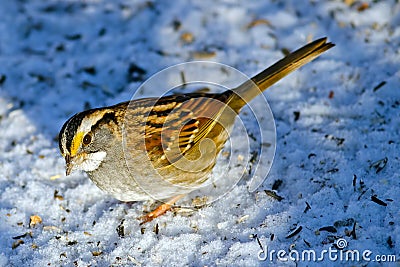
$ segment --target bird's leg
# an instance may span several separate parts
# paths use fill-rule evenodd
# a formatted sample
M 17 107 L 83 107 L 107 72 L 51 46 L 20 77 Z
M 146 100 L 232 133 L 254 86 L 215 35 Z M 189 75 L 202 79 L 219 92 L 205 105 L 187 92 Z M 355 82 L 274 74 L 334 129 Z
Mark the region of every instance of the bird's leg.
M 186 195 L 181 194 L 174 197 L 165 203 L 164 203 L 159 206 L 154 210 L 147 214 L 139 218 L 141 221 L 140 225 L 152 221 L 153 219 L 158 217 L 162 215 L 166 212 L 171 209 L 174 204 L 180 199 Z

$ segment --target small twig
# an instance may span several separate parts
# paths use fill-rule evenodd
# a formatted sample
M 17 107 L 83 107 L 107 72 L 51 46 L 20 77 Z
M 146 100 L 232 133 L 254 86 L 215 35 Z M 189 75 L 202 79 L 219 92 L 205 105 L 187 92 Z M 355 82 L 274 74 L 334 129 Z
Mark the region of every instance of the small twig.
M 299 227 L 295 229 L 292 233 L 289 234 L 284 238 L 288 239 L 295 236 L 295 235 L 299 234 L 302 230 L 302 226 L 299 226 Z
M 376 85 L 373 89 L 373 92 L 375 92 L 385 85 L 387 82 L 385 81 L 380 82 L 377 86 Z
M 371 198 L 371 200 L 379 205 L 383 206 L 387 206 L 387 203 L 377 198 L 376 196 L 372 195 Z

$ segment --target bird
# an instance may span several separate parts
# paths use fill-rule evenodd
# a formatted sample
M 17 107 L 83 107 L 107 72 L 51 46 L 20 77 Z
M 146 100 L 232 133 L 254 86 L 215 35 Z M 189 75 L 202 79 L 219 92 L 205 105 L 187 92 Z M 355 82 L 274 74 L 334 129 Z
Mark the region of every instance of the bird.
M 236 87 L 220 93 L 201 93 L 197 92 L 164 96 L 135 99 L 110 106 L 91 109 L 77 113 L 67 120 L 62 127 L 59 134 L 59 149 L 66 162 L 66 176 L 77 170 L 84 170 L 96 186 L 121 201 L 145 201 L 154 199 L 165 201 L 159 207 L 139 219 L 144 223 L 148 222 L 168 211 L 182 197 L 195 190 L 209 179 L 210 174 L 216 163 L 216 158 L 226 142 L 236 118 L 244 106 L 272 85 L 293 71 L 304 65 L 334 46 L 324 37 L 307 44 L 286 56 L 282 59 Z

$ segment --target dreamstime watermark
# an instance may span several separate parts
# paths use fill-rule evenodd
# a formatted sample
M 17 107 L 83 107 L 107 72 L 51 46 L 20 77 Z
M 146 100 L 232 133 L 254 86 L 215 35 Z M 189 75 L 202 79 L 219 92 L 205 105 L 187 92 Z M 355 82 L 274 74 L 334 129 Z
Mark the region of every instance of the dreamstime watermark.
M 291 261 L 296 262 L 321 262 L 327 260 L 334 262 L 337 261 L 349 261 L 358 262 L 362 261 L 369 262 L 396 262 L 396 255 L 373 255 L 372 251 L 367 249 L 362 251 L 358 250 L 346 250 L 348 243 L 344 238 L 340 238 L 335 242 L 336 248 L 330 247 L 328 249 L 324 249 L 319 252 L 313 249 L 310 249 L 299 251 L 292 249 L 288 252 L 282 249 L 280 250 L 269 250 L 268 246 L 264 246 L 260 244 L 261 248 L 257 255 L 258 259 L 261 261 L 275 261 L 275 260 L 283 262 Z

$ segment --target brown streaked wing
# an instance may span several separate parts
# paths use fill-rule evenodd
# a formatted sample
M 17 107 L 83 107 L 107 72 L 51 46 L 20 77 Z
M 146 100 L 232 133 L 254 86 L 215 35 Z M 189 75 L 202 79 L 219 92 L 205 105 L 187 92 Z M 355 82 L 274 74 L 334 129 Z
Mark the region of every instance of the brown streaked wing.
M 205 138 L 211 129 L 215 119 L 224 107 L 227 98 L 226 94 L 204 94 L 194 93 L 196 94 L 177 95 L 169 96 L 158 99 L 148 99 L 136 104 L 137 110 L 144 114 L 139 115 L 144 120 L 139 131 L 143 133 L 145 140 L 145 145 L 148 155 L 156 167 L 163 167 L 175 162 L 191 150 L 204 138 Z

